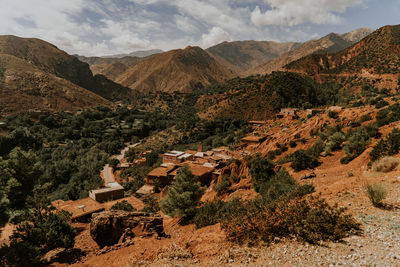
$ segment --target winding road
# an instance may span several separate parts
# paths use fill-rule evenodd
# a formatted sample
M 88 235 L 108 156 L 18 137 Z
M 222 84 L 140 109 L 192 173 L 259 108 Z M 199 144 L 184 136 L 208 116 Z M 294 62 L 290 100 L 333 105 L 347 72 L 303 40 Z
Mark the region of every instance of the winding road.
M 105 185 L 106 185 L 110 183 L 116 183 L 113 171 L 113 168 L 108 165 L 110 164 L 106 164 L 101 172 L 101 177 L 103 178 Z M 131 148 L 133 148 L 140 144 L 138 143 L 134 143 L 136 144 L 126 146 L 118 155 L 114 156 L 112 156 L 120 161 L 125 157 L 125 153 Z

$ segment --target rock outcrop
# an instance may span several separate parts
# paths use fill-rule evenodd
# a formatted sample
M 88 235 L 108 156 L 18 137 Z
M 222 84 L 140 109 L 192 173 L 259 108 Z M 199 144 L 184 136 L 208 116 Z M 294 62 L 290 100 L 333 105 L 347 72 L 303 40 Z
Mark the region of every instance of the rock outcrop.
M 113 245 L 119 242 L 124 242 L 136 236 L 150 236 L 157 235 L 157 237 L 165 236 L 163 226 L 163 220 L 160 216 L 149 213 L 141 212 L 111 211 L 105 211 L 103 212 L 94 214 L 90 226 L 90 233 L 92 237 L 97 243 L 101 247 Z

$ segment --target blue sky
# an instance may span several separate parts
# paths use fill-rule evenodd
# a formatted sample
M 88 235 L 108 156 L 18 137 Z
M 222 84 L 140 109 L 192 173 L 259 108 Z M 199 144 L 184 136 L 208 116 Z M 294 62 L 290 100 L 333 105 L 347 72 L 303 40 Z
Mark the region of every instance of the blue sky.
M 342 33 L 363 27 L 375 29 L 388 24 L 399 24 L 400 0 L 1 0 L 2 4 L 0 11 L 0 35 L 11 34 L 23 37 L 36 37 L 50 42 L 71 54 L 91 55 L 109 55 L 156 48 L 167 50 L 186 47 L 188 45 L 196 45 L 206 48 L 224 41 L 245 40 L 302 41 L 320 37 L 332 32 Z

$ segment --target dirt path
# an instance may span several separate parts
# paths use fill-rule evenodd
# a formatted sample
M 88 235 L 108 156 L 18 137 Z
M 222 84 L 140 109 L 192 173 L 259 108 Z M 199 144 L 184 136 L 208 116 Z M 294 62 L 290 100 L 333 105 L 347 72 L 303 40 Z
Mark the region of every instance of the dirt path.
M 113 172 L 113 168 L 107 164 L 106 164 L 101 172 L 101 176 L 103 179 L 105 184 L 114 183 L 116 182 L 115 177 Z M 140 144 L 138 143 L 134 143 L 136 144 L 129 145 L 125 147 L 125 148 L 121 150 L 120 154 L 113 156 L 115 158 L 119 160 L 120 161 L 125 157 L 125 153 L 131 148 L 133 148 Z

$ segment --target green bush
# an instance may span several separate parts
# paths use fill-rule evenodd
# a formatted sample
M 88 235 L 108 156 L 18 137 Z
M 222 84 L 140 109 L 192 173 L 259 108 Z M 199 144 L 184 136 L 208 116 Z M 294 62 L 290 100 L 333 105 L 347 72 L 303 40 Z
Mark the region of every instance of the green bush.
M 217 196 L 220 196 L 226 193 L 231 185 L 231 182 L 228 176 L 223 176 L 220 182 L 213 187 L 213 190 L 217 192 Z
M 226 233 L 228 240 L 238 243 L 256 243 L 260 241 L 269 242 L 286 237 L 295 237 L 299 240 L 308 242 L 314 244 L 323 240 L 338 241 L 352 234 L 360 233 L 360 225 L 349 215 L 344 214 L 345 210 L 336 206 L 330 207 L 324 200 L 311 197 L 307 199 L 297 198 L 287 201 L 281 201 L 273 205 L 269 205 L 261 207 L 254 204 L 250 205 L 245 211 L 243 215 L 237 216 L 233 216 L 223 222 L 222 226 Z
M 340 116 L 338 116 L 338 112 L 334 111 L 329 111 L 328 114 L 329 117 L 335 119 L 336 119 Z
M 159 203 L 158 202 L 154 197 L 155 196 L 149 195 L 151 196 L 146 197 L 143 201 L 145 205 L 145 207 L 141 210 L 145 212 L 155 213 L 160 211 Z
M 372 162 L 377 160 L 382 157 L 386 156 L 390 156 L 398 154 L 400 150 L 400 130 L 396 128 L 394 128 L 391 133 L 390 133 L 386 139 L 382 139 L 374 146 L 372 151 L 370 153 L 370 158 Z
M 111 207 L 111 210 L 115 210 L 130 211 L 136 211 L 136 210 L 130 203 L 125 200 L 124 200 L 120 202 L 118 202 Z
M 291 148 L 295 148 L 297 146 L 297 142 L 295 140 L 291 140 L 289 143 L 289 145 Z
M 307 151 L 303 149 L 302 149 L 295 151 L 292 155 L 292 164 L 289 166 L 292 168 L 297 172 L 308 168 L 312 169 L 318 166 L 319 164 L 318 158 L 317 158 Z
M 346 139 L 344 134 L 340 132 L 337 132 L 335 133 L 329 137 L 328 136 L 327 142 L 325 146 L 325 151 L 329 153 L 330 152 L 335 151 L 341 149 L 341 146 L 342 144 L 345 140 Z
M 371 202 L 375 207 L 379 207 L 383 205 L 382 202 L 386 197 L 388 193 L 387 194 L 387 190 L 382 186 L 384 185 L 377 183 L 375 184 L 368 184 L 366 187 L 366 192 Z
M 343 147 L 344 152 L 346 153 L 346 157 L 342 159 L 341 160 L 341 164 L 345 164 L 349 162 L 360 155 L 363 152 L 370 141 L 370 138 L 367 131 L 363 126 L 362 128 L 360 128 L 356 131 L 352 133 L 350 137 Z
M 274 169 L 275 165 L 273 162 L 266 158 L 262 157 L 258 154 L 256 157 L 249 161 L 248 165 L 255 191 L 259 192 L 262 185 L 270 180 L 273 175 L 275 174 Z

